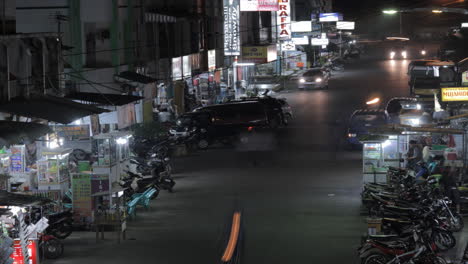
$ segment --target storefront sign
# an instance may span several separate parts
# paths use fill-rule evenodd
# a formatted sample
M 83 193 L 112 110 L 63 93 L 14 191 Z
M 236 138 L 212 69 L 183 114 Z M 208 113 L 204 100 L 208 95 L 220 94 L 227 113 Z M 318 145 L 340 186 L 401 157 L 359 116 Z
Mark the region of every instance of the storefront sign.
M 328 45 L 329 43 L 329 39 L 327 38 L 312 38 L 311 40 L 311 44 L 314 46 L 321 46 Z
M 210 71 L 214 71 L 216 68 L 216 50 L 208 50 L 208 70 Z
M 14 250 L 10 257 L 13 261 L 12 264 L 39 264 L 38 259 L 37 244 L 36 240 L 29 240 L 29 242 L 27 246 L 28 250 L 29 259 L 28 263 L 24 263 L 24 256 L 21 244 L 21 242 L 18 238 L 14 240 L 13 248 Z
M 291 24 L 291 31 L 294 32 L 311 32 L 312 30 L 312 22 L 310 21 L 292 21 Z
M 173 80 L 177 80 L 182 79 L 182 57 L 178 57 L 176 58 L 172 58 L 172 76 Z
M 355 22 L 349 21 L 337 21 L 336 24 L 336 28 L 339 30 L 354 30 L 355 28 Z
M 24 147 L 22 146 L 14 146 L 10 148 L 11 152 L 10 159 L 10 173 L 14 174 L 17 173 L 24 173 Z
M 296 46 L 295 46 L 294 42 L 290 41 L 286 42 L 283 42 L 281 45 L 282 51 L 294 51 L 296 50 Z
M 308 45 L 309 43 L 309 38 L 306 36 L 305 36 L 301 38 L 292 38 L 292 42 L 297 45 Z
M 240 34 L 239 25 L 240 15 L 239 4 L 239 0 L 224 0 L 224 51 L 225 55 L 230 56 L 235 56 L 240 55 Z
M 107 174 L 92 174 L 91 177 L 91 195 L 104 195 L 109 193 L 109 175 Z
M 242 57 L 241 61 L 244 62 L 263 63 L 270 62 L 276 59 L 277 55 L 276 47 L 275 45 L 272 45 L 268 46 L 252 46 L 242 47 Z
M 91 180 L 91 174 L 83 173 L 76 173 L 72 175 L 72 181 L 73 209 L 76 223 L 80 223 L 87 222 L 91 220 L 92 213 Z
M 192 62 L 190 56 L 191 55 L 187 55 L 182 57 L 183 69 L 183 77 L 191 77 L 192 72 L 191 65 L 192 67 Z
M 333 22 L 340 21 L 344 18 L 343 17 L 340 13 L 320 13 L 319 17 L 319 21 L 322 22 Z
M 277 12 L 277 20 L 279 36 L 280 39 L 290 39 L 291 37 L 291 27 L 290 6 L 290 0 L 279 0 L 279 9 Z
M 58 137 L 61 137 L 69 139 L 89 139 L 90 135 L 89 125 L 66 125 L 62 126 L 56 126 L 54 129 L 57 134 Z
M 278 11 L 279 7 L 278 4 L 278 0 L 240 0 L 240 11 Z
M 442 101 L 446 102 L 461 101 L 468 101 L 468 87 L 456 87 L 452 88 L 441 88 L 442 92 Z

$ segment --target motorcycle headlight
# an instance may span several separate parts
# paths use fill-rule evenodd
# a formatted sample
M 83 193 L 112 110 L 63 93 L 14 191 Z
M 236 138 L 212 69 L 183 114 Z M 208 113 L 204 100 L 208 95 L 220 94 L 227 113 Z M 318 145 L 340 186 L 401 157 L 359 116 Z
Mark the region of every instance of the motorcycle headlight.
M 298 81 L 301 83 L 305 83 L 305 79 L 303 78 L 302 78 Z
M 316 77 L 315 82 L 322 82 L 322 78 L 317 78 Z

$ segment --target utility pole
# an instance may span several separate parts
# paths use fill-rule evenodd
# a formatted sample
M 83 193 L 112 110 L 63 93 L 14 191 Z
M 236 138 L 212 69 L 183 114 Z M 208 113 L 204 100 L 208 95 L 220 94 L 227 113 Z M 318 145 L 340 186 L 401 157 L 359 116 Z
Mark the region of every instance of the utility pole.
M 402 13 L 400 10 L 399 15 L 399 22 L 400 36 L 404 35 L 403 34 L 402 29 Z

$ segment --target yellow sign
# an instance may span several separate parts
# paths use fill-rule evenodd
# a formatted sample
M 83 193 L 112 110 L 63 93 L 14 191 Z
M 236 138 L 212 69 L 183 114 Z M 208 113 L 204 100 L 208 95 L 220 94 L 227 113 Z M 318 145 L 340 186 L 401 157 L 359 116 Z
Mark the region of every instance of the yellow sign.
M 457 101 L 468 101 L 468 87 L 455 87 L 451 88 L 441 88 L 442 92 L 442 101 L 446 102 Z
M 263 63 L 269 62 L 275 60 L 277 54 L 276 47 L 275 45 L 271 45 L 269 46 L 250 46 L 242 47 L 242 59 L 241 57 L 242 62 L 246 62 Z

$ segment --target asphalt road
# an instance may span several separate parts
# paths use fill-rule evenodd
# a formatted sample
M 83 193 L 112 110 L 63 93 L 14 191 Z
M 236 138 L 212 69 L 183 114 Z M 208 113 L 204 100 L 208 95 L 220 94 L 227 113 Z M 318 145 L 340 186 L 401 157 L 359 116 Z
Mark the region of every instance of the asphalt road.
M 78 232 L 65 241 L 65 255 L 61 259 L 48 263 L 219 263 L 224 239 L 227 233 L 230 216 L 234 208 L 241 208 L 244 227 L 245 240 L 242 263 L 357 263 L 356 249 L 360 242 L 360 236 L 366 232 L 364 217 L 360 215 L 361 153 L 342 151 L 342 143 L 345 132 L 345 123 L 350 114 L 370 97 L 379 96 L 385 101 L 394 96 L 405 96 L 408 92 L 406 71 L 408 61 L 369 61 L 357 61 L 348 66 L 346 71 L 335 75 L 330 82 L 330 89 L 321 91 L 288 91 L 281 95 L 289 100 L 295 114 L 293 124 L 274 135 L 265 135 L 254 140 L 248 147 L 211 149 L 175 160 L 177 186 L 174 194 L 162 193 L 152 204 L 150 210 L 138 209 L 137 219 L 129 224 L 128 240 L 117 246 L 112 234 L 106 234 L 106 241 L 96 244 L 92 233 Z

